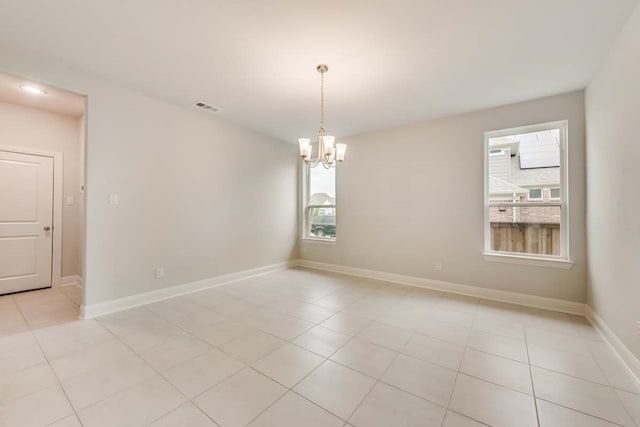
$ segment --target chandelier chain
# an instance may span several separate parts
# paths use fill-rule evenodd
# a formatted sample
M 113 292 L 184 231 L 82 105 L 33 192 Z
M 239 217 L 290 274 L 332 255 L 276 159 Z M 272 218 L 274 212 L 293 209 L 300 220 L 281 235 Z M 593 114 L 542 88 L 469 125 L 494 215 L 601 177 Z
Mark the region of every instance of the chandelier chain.
M 321 112 L 320 117 L 320 126 L 321 130 L 324 130 L 324 72 L 321 71 L 321 97 L 320 108 Z

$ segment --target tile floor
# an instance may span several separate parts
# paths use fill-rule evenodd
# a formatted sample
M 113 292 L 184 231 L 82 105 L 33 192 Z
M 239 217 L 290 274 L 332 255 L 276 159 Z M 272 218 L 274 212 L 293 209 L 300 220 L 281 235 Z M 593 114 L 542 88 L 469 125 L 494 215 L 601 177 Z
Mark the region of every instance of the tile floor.
M 69 287 L 0 297 L 0 427 L 59 426 L 277 426 L 294 427 L 335 426 L 371 427 L 382 426 L 640 426 L 640 386 L 584 318 L 386 283 L 293 268 L 86 321 L 77 320 L 79 288 Z

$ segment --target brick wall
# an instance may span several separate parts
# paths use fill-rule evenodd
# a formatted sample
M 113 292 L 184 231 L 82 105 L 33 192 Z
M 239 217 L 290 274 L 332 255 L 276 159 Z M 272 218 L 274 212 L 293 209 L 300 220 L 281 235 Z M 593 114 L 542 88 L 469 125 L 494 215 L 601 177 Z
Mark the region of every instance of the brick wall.
M 490 223 L 509 223 L 513 222 L 520 223 L 533 223 L 560 224 L 560 207 L 548 207 L 544 206 L 536 207 L 503 207 L 504 211 L 500 211 L 499 206 L 500 203 L 512 203 L 511 199 L 506 200 L 491 200 L 491 205 L 499 205 L 490 208 Z M 542 192 L 543 200 L 532 200 L 531 203 L 555 201 L 550 199 L 550 188 L 544 188 Z M 519 202 L 528 202 L 528 196 L 526 194 L 520 198 Z

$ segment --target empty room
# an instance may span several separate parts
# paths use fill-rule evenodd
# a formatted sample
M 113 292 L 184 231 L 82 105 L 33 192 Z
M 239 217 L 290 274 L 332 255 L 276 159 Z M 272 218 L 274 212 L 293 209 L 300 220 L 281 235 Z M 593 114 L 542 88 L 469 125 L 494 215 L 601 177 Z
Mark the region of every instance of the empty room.
M 316 2 L 285 0 L 192 0 L 80 1 L 0 0 L 0 427 L 217 427 L 343 427 L 640 426 L 640 148 L 640 2 L 636 0 L 353 0 Z

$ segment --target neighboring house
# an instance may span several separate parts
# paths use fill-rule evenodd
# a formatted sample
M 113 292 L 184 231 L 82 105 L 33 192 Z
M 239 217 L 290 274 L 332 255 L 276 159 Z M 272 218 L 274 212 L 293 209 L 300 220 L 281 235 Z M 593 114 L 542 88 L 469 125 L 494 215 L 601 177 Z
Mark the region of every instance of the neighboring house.
M 524 135 L 518 135 L 502 138 L 496 138 L 490 141 L 489 152 L 489 177 L 490 203 L 498 205 L 490 210 L 490 222 L 545 223 L 560 223 L 560 209 L 553 207 L 531 207 L 527 208 L 499 206 L 500 202 L 548 202 L 560 198 L 560 163 L 558 141 L 557 135 L 549 132 Z
M 327 206 L 325 209 L 324 207 L 318 208 L 313 213 L 313 217 L 320 215 L 321 216 L 335 216 L 335 200 L 336 199 L 325 193 L 315 193 L 310 196 L 309 202 L 309 206 Z

